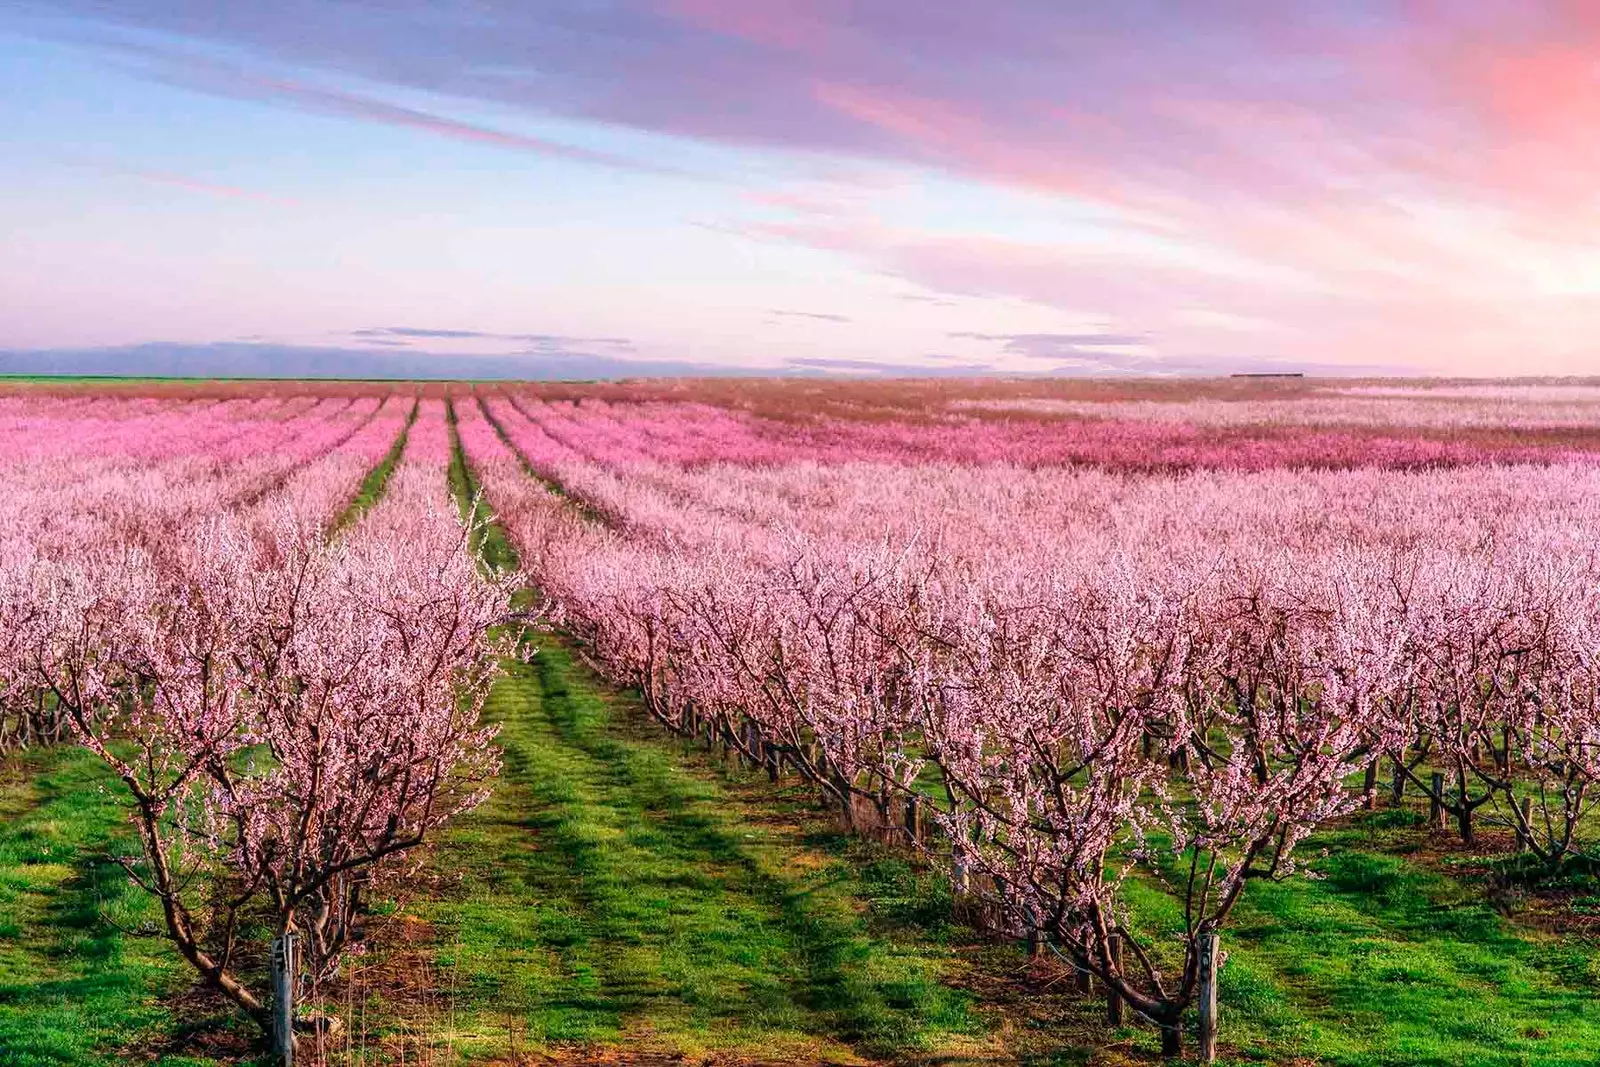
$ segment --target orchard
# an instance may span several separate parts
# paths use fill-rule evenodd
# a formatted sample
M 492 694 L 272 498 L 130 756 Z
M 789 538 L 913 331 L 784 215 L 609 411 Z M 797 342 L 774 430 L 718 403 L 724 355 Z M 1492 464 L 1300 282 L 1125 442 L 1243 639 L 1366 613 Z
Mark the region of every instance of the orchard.
M 370 929 L 449 875 L 449 845 L 497 789 L 505 758 L 492 696 L 550 648 L 568 648 L 658 731 L 739 761 L 776 793 L 793 794 L 941 886 L 966 937 L 1028 947 L 1032 968 L 1057 968 L 1112 1033 L 1143 1029 L 1154 1057 L 1233 1055 L 1232 1026 L 1256 1026 L 1229 966 L 1258 974 L 1248 915 L 1341 863 L 1326 843 L 1415 809 L 1429 869 L 1472 893 L 1544 900 L 1551 928 L 1574 929 L 1600 850 L 1600 449 L 1600 394 L 1544 403 L 1516 391 L 1393 398 L 1358 387 L 1292 395 L 1099 400 L 1029 394 L 912 400 L 866 389 L 809 412 L 790 388 L 684 397 L 676 388 L 457 387 L 153 396 L 23 393 L 0 398 L 0 747 L 19 789 L 42 751 L 86 750 L 137 847 L 108 857 L 155 906 L 170 950 L 265 1038 L 329 1057 L 354 959 L 391 950 Z M 1548 1028 L 1528 1024 L 1512 1046 L 1565 1063 Z M 293 943 L 285 986 L 273 986 L 272 946 Z M 274 1013 L 291 985 L 300 1004 L 286 1031 Z

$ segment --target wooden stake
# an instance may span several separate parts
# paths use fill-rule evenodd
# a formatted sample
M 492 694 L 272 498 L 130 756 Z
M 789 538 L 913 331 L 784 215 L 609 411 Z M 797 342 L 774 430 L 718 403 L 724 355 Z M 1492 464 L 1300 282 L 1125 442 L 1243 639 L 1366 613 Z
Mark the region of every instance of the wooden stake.
M 1122 1026 L 1125 1019 L 1125 1008 L 1123 1000 L 1116 990 L 1107 986 L 1107 1020 L 1112 1026 Z M 1107 948 L 1112 972 L 1120 974 L 1122 959 L 1122 946 L 1121 935 L 1111 934 L 1108 940 Z
M 294 1011 L 293 1001 L 294 983 L 294 933 L 287 933 L 273 941 L 271 961 L 271 981 L 273 992 L 273 1031 L 274 1053 L 280 1056 L 283 1067 L 292 1067 L 294 1058 L 294 1035 L 293 1031 Z
M 920 798 L 914 794 L 906 797 L 904 810 L 905 814 L 905 827 L 914 845 L 922 840 L 922 819 Z
M 1209 1064 L 1215 1061 L 1218 1028 L 1217 977 L 1219 954 L 1219 935 L 1213 931 L 1200 934 L 1199 945 L 1199 981 L 1198 1000 L 1199 1022 L 1198 1034 L 1200 1062 Z

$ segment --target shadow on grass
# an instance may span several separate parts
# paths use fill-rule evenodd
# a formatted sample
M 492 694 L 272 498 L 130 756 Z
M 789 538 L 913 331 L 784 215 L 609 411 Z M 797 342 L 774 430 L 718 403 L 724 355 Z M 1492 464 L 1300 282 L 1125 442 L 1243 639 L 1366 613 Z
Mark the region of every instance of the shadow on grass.
M 98 760 L 74 746 L 25 753 L 0 769 L 0 911 L 8 920 L 0 938 L 0 1067 L 113 1064 L 121 1062 L 124 1047 L 165 1044 L 177 1022 L 159 996 L 183 988 L 192 977 L 158 931 L 153 903 L 107 856 L 112 850 L 133 848 L 111 780 Z
M 887 935 L 872 926 L 859 867 L 801 843 L 801 827 L 768 792 L 755 805 L 736 787 L 684 769 L 668 742 L 632 740 L 617 720 L 625 714 L 583 679 L 564 648 L 545 640 L 534 661 L 497 689 L 490 711 L 502 719 L 506 767 L 495 799 L 451 833 L 436 855 L 437 867 L 461 874 L 458 898 L 425 909 L 439 931 L 441 967 L 465 971 L 485 1028 L 496 1008 L 526 1019 L 529 1038 L 549 1043 L 639 1041 L 670 1049 L 804 1050 L 830 1059 L 918 1050 L 975 1028 L 967 996 L 939 980 L 950 952 L 936 937 Z

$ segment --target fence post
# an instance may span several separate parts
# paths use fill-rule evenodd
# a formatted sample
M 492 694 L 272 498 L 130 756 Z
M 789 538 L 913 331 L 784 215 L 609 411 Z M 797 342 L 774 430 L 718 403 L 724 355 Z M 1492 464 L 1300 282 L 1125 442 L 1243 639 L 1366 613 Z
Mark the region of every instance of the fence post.
M 1077 992 L 1082 995 L 1090 995 L 1093 990 L 1093 981 L 1092 976 L 1082 961 L 1076 959 L 1072 961 L 1075 971 L 1074 985 Z
M 922 839 L 922 819 L 920 803 L 920 798 L 915 794 L 910 794 L 905 801 L 905 827 L 913 845 L 919 844 Z
M 1200 934 L 1199 945 L 1199 983 L 1198 998 L 1199 1020 L 1198 1037 L 1200 1062 L 1209 1064 L 1215 1061 L 1218 1028 L 1217 977 L 1219 950 L 1219 935 L 1211 930 Z
M 1429 822 L 1434 828 L 1445 829 L 1445 812 L 1443 803 L 1444 783 L 1444 775 L 1440 772 L 1433 772 L 1430 783 L 1430 795 Z
M 1120 1026 L 1124 1023 L 1125 1017 L 1124 1002 L 1116 989 L 1107 984 L 1107 1020 L 1111 1025 Z M 1114 933 L 1109 936 L 1107 946 L 1111 973 L 1120 974 L 1122 958 L 1121 935 Z
M 1024 908 L 1024 917 L 1027 927 L 1026 933 L 1027 955 L 1030 960 L 1037 959 L 1043 954 L 1044 940 L 1038 925 L 1038 911 L 1030 904 Z
M 271 980 L 273 991 L 274 1052 L 280 1056 L 283 1067 L 293 1067 L 295 1036 L 293 1032 L 294 1012 L 293 998 L 294 990 L 294 933 L 286 933 L 273 941 L 271 961 Z

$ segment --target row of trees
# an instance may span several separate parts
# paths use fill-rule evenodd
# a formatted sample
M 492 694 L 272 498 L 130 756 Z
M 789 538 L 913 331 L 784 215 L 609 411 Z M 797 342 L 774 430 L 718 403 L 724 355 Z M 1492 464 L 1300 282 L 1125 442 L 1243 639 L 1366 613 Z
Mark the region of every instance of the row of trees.
M 1079 576 L 1048 601 L 1016 605 L 883 555 L 842 562 L 802 557 L 780 573 L 668 561 L 619 547 L 611 563 L 545 575 L 573 626 L 617 682 L 638 687 L 659 719 L 680 732 L 712 729 L 756 758 L 774 751 L 848 810 L 857 795 L 881 808 L 936 781 L 951 876 L 989 875 L 1007 926 L 1020 936 L 1044 937 L 1163 1029 L 1167 1051 L 1177 1052 L 1179 1021 L 1196 996 L 1200 953 L 1251 882 L 1294 874 L 1297 846 L 1317 828 L 1350 812 L 1373 794 L 1381 765 L 1423 783 L 1425 769 L 1443 769 L 1447 784 L 1437 797 L 1470 845 L 1479 824 L 1505 829 L 1552 872 L 1599 844 L 1591 814 L 1600 773 L 1598 600 L 1564 573 L 1541 585 L 1490 556 L 1470 574 L 1350 572 L 1292 579 L 1241 572 L 1191 584 L 1149 559 Z M 1135 869 L 1172 891 L 1180 902 L 1184 928 L 1174 944 L 1149 943 L 1131 926 L 1120 889 Z
M 1159 485 L 1150 528 L 1169 535 L 1142 548 L 1115 534 L 1079 548 L 1034 530 L 1050 570 L 1035 574 L 975 557 L 960 537 L 877 542 L 847 528 L 840 509 L 806 512 L 784 531 L 737 519 L 739 485 L 765 481 L 775 501 L 793 500 L 815 470 L 677 472 L 630 459 L 597 468 L 571 446 L 602 431 L 514 421 L 523 408 L 490 405 L 502 432 L 613 520 L 613 531 L 575 521 L 556 497 L 520 495 L 503 513 L 539 583 L 611 678 L 638 689 L 665 725 L 690 734 L 708 730 L 757 759 L 775 754 L 849 811 L 860 798 L 883 809 L 936 783 L 943 843 L 934 856 L 959 884 L 986 875 L 1004 924 L 1018 935 L 1045 939 L 1162 1029 L 1165 1049 L 1178 1051 L 1181 1020 L 1200 990 L 1200 959 L 1251 881 L 1289 877 L 1306 836 L 1371 799 L 1383 770 L 1432 789 L 1434 772 L 1446 775 L 1437 797 L 1469 844 L 1484 826 L 1506 830 L 1550 870 L 1597 847 L 1590 816 L 1600 764 L 1600 598 L 1594 549 L 1544 530 L 1539 537 L 1421 537 L 1411 528 L 1370 526 L 1355 546 L 1251 544 L 1247 536 L 1200 545 L 1183 540 L 1184 498 Z M 1135 875 L 1171 891 L 1184 918 L 1177 937 L 1151 936 L 1134 927 L 1122 888 Z M 488 429 L 462 438 L 483 455 L 491 498 L 516 475 Z M 900 482 L 894 469 L 871 469 L 886 491 Z M 884 502 L 914 518 L 917 503 Z
M 300 945 L 297 969 L 311 997 L 362 935 L 364 903 L 409 868 L 414 850 L 443 822 L 481 802 L 499 765 L 492 729 L 479 722 L 483 701 L 517 640 L 510 602 L 519 574 L 480 575 L 466 529 L 446 491 L 443 462 L 431 454 L 394 472 L 382 503 L 338 537 L 329 538 L 327 516 L 298 512 L 295 496 L 192 523 L 175 537 L 150 546 L 108 534 L 65 553 L 12 554 L 0 569 L 0 703 L 14 714 L 43 706 L 114 774 L 138 835 L 138 850 L 117 860 L 159 903 L 166 933 L 198 973 L 268 1029 L 271 1007 L 259 984 L 270 940 L 292 932 Z M 424 412 L 422 438 L 443 438 L 443 409 Z
M 215 402 L 29 398 L 0 429 L 0 451 L 15 461 L 0 470 L 0 568 L 16 575 L 34 559 L 77 559 L 116 544 L 159 553 L 197 519 L 226 512 L 244 521 L 266 521 L 285 508 L 313 526 L 327 526 L 344 509 L 365 474 L 391 449 L 414 407 L 410 397 L 286 401 L 280 398 Z M 0 705 L 0 752 L 60 741 L 68 735 L 68 718 L 44 690 L 37 690 L 31 703 L 18 698 Z

